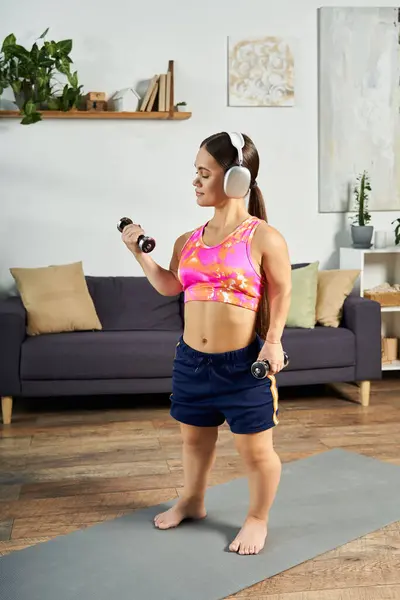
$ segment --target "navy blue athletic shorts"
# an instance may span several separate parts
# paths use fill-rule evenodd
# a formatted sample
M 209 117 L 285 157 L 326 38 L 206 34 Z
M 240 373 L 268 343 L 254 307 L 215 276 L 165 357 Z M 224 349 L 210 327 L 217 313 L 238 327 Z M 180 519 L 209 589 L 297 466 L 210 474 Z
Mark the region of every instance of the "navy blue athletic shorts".
M 199 427 L 221 426 L 226 420 L 234 434 L 249 434 L 266 430 L 278 424 L 278 394 L 275 377 L 271 375 L 261 380 L 255 379 L 251 373 L 251 365 L 257 358 L 262 345 L 262 340 L 258 335 L 249 346 L 238 350 L 214 354 L 197 351 L 186 344 L 182 336 L 177 344 L 173 368 L 171 403 L 171 416 L 182 423 Z

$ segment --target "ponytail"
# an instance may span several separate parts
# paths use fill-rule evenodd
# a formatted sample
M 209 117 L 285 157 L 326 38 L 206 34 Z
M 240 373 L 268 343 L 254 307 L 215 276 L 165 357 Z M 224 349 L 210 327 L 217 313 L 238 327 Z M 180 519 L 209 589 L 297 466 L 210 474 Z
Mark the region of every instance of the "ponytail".
M 262 193 L 257 184 L 251 187 L 248 205 L 248 210 L 249 214 L 267 222 L 268 222 L 265 203 Z M 269 319 L 268 300 L 266 290 L 267 283 L 264 278 L 264 288 L 257 313 L 256 330 L 260 337 L 265 340 L 267 335 L 269 324 Z
M 253 185 L 250 190 L 250 195 L 248 205 L 248 210 L 249 214 L 265 221 L 268 222 L 265 203 L 262 193 L 258 185 Z

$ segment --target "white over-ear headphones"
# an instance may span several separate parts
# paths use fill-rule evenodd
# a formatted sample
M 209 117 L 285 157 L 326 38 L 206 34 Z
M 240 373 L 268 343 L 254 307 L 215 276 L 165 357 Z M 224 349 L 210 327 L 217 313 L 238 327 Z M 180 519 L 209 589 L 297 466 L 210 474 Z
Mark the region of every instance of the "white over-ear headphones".
M 232 145 L 236 148 L 238 152 L 239 166 L 235 165 L 229 168 L 224 177 L 224 190 L 226 195 L 232 198 L 241 198 L 246 196 L 249 190 L 251 181 L 251 175 L 249 170 L 242 166 L 243 158 L 242 148 L 244 147 L 245 143 L 242 133 L 234 132 L 229 133 L 227 132 L 231 140 Z

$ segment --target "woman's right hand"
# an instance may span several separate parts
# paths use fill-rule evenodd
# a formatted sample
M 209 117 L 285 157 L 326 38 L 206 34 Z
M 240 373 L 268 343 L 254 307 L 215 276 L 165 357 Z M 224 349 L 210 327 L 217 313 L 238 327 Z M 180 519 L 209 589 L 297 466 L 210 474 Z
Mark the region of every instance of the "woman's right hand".
M 136 224 L 130 224 L 125 226 L 122 232 L 122 240 L 130 251 L 135 255 L 139 255 L 142 252 L 138 244 L 138 238 L 145 233 L 141 226 Z

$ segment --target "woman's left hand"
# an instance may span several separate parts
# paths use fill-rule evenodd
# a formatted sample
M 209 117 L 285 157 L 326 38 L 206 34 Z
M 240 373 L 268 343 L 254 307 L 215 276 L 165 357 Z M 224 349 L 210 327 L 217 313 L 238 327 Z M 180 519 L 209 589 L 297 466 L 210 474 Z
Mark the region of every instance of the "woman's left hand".
M 284 365 L 284 357 L 282 345 L 281 343 L 270 343 L 266 341 L 265 342 L 259 353 L 258 360 L 268 360 L 270 367 L 269 375 L 270 374 L 274 375 L 283 369 Z

